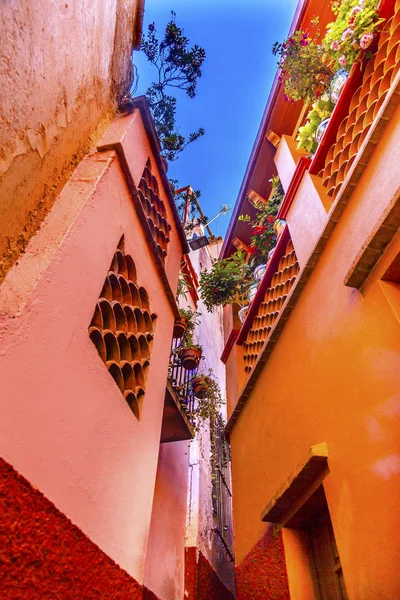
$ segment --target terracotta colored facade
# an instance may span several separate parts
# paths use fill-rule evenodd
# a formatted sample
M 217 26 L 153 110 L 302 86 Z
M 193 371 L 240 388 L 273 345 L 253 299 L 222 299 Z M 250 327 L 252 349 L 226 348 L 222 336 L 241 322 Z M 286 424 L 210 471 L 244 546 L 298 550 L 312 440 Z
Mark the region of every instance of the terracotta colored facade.
M 363 71 L 352 71 L 321 144 L 312 162 L 296 149 L 295 139 L 302 103 L 284 104 L 280 81 L 274 82 L 222 253 L 227 257 L 234 249 L 233 238 L 248 242 L 249 232 L 237 216 L 253 211 L 246 194 L 253 189 L 264 198 L 269 197 L 271 175 L 279 175 L 286 195 L 279 214 L 287 223 L 245 322 L 239 326 L 230 308 L 225 308 L 225 362 L 227 370 L 228 428 L 231 443 L 237 584 L 238 598 L 291 598 L 298 600 L 320 598 L 312 582 L 318 578 L 314 546 L 320 521 L 335 535 L 335 565 L 333 579 L 350 600 L 399 597 L 400 581 L 397 566 L 400 557 L 399 512 L 399 406 L 400 361 L 399 332 L 400 181 L 399 32 L 400 2 L 382 2 L 380 8 L 386 18 L 374 55 Z M 311 14 L 321 14 L 321 23 L 328 21 L 324 3 L 300 2 L 292 28 L 306 27 Z M 337 598 L 330 582 L 326 598 Z M 269 579 L 268 562 L 277 564 Z M 380 91 L 376 98 L 372 93 L 375 85 Z

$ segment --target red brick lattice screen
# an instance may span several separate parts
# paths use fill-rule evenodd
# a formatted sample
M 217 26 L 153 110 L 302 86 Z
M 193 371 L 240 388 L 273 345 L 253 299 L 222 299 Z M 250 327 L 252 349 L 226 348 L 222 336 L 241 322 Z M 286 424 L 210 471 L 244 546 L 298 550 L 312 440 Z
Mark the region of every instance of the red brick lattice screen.
M 151 314 L 148 294 L 144 288 L 138 286 L 135 264 L 132 258 L 124 253 L 123 237 L 115 253 L 95 310 L 89 329 L 90 337 L 108 370 L 136 417 L 139 418 L 144 397 L 156 316 Z
M 159 186 L 156 178 L 151 172 L 151 165 L 149 160 L 148 160 L 140 181 L 139 186 L 138 194 L 150 228 L 153 238 L 156 243 L 160 257 L 164 261 L 167 254 L 167 248 L 170 240 L 169 233 L 171 230 L 171 226 L 166 220 L 167 215 L 165 206 L 159 195 Z
M 263 302 L 261 302 L 257 315 L 253 321 L 252 326 L 247 335 L 244 345 L 245 352 L 244 359 L 246 373 L 250 373 L 255 364 L 262 349 L 276 320 L 299 271 L 299 267 L 293 245 L 290 240 L 286 246 L 285 253 L 279 261 L 278 268 L 272 278 L 270 287 L 266 291 Z
M 351 101 L 348 114 L 338 128 L 335 142 L 331 147 L 326 158 L 325 166 L 319 174 L 328 190 L 328 194 L 334 197 L 345 179 L 367 135 L 371 125 L 374 121 L 398 72 L 400 61 L 400 0 L 397 0 L 394 14 L 385 24 L 379 40 L 377 51 L 366 67 L 361 84 L 355 93 Z

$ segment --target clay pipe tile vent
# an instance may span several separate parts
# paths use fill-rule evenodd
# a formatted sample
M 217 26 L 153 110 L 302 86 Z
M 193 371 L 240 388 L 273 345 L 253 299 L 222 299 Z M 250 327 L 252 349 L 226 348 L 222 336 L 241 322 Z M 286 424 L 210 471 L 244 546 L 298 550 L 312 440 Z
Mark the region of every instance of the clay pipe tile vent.
M 171 230 L 171 226 L 166 220 L 167 214 L 164 203 L 160 197 L 159 186 L 156 178 L 151 172 L 151 163 L 147 161 L 146 166 L 143 172 L 139 185 L 138 195 L 146 216 L 147 220 L 153 240 L 161 247 L 161 251 L 160 255 L 163 260 L 167 254 L 167 248 L 169 240 L 166 232 Z M 164 239 L 160 245 L 160 229 L 163 230 Z
M 89 328 L 89 336 L 109 373 L 136 418 L 140 420 L 150 362 L 151 349 L 154 336 L 154 327 L 157 316 L 150 309 L 150 298 L 145 288 L 138 285 L 135 263 L 130 255 L 126 254 L 124 237 L 122 237 L 116 250 L 97 302 Z M 146 178 L 152 183 L 149 173 Z

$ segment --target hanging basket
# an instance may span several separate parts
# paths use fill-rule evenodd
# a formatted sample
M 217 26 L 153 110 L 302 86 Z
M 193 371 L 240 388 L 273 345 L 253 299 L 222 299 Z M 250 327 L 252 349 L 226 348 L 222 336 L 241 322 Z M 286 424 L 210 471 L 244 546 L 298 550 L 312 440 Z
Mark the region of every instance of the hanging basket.
M 196 376 L 192 381 L 192 390 L 196 398 L 200 399 L 204 399 L 206 397 L 207 393 L 207 377 L 205 376 Z
M 173 334 L 173 338 L 178 339 L 182 338 L 185 333 L 187 325 L 186 321 L 182 316 L 181 318 L 176 320 L 174 324 Z
M 180 357 L 181 363 L 184 369 L 189 370 L 194 370 L 198 365 L 200 361 L 202 355 L 200 350 L 196 348 L 183 348 L 180 352 Z

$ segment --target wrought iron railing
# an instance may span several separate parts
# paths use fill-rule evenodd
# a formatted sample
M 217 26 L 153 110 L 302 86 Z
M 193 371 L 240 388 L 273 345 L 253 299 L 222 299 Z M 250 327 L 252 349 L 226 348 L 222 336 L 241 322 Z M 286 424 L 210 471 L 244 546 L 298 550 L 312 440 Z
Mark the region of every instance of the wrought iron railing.
M 233 531 L 232 502 L 232 498 L 230 478 L 230 452 L 229 445 L 224 433 L 224 424 L 221 417 L 216 418 L 213 425 L 210 430 L 211 443 L 213 447 L 212 452 L 212 500 L 215 526 L 214 530 L 230 560 L 234 562 Z
M 169 381 L 175 393 L 183 408 L 189 417 L 194 412 L 195 404 L 195 397 L 192 388 L 192 380 L 196 375 L 198 369 L 190 370 L 185 369 L 182 365 L 179 353 L 179 349 L 181 345 L 181 339 L 173 339 L 171 351 L 169 375 Z

